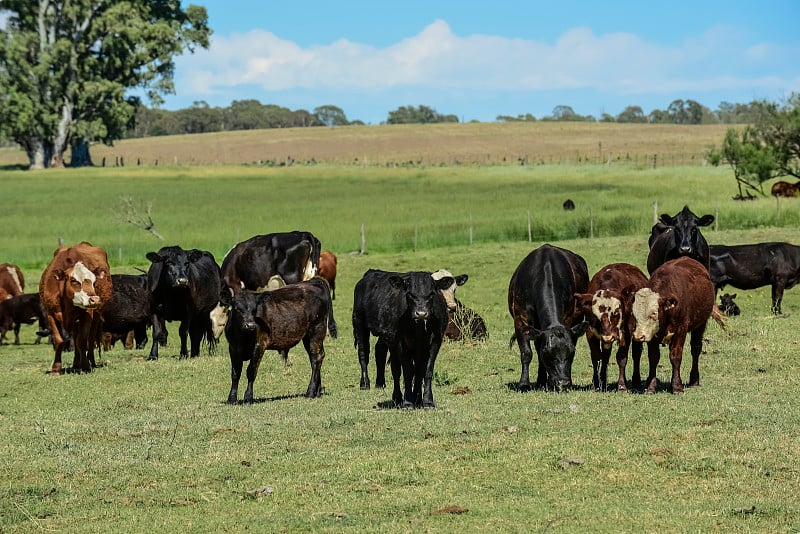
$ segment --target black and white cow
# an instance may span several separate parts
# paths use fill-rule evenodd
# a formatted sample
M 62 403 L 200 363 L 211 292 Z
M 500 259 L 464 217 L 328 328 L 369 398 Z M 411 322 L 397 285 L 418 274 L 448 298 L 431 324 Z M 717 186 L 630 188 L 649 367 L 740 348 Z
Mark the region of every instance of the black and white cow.
M 181 341 L 180 357 L 195 357 L 199 355 L 201 342 L 205 339 L 213 349 L 216 342 L 209 313 L 219 304 L 220 294 L 220 270 L 211 252 L 194 249 L 185 250 L 177 246 L 162 247 L 158 252 L 150 252 L 145 256 L 152 262 L 147 274 L 148 280 L 148 288 L 152 295 L 152 306 L 153 342 L 148 360 L 158 359 L 158 344 L 166 344 L 166 321 L 180 321 L 179 333 Z M 191 353 L 187 345 L 187 334 L 191 343 Z
M 647 260 L 647 270 L 650 275 L 661 265 L 667 261 L 678 257 L 687 256 L 698 261 L 708 270 L 710 265 L 710 252 L 708 243 L 700 231 L 700 227 L 707 226 L 714 222 L 714 215 L 705 215 L 698 217 L 685 205 L 683 210 L 673 217 L 666 214 L 662 214 L 659 222 L 652 227 L 649 242 L 650 249 Z
M 368 366 L 371 334 L 377 337 L 375 356 L 378 372 L 376 379 L 376 387 L 383 387 L 385 383 L 384 373 L 387 350 L 391 355 L 391 368 L 394 381 L 393 400 L 395 405 L 410 408 L 418 406 L 429 408 L 435 407 L 431 385 L 436 361 L 447 323 L 447 307 L 442 291 L 454 284 L 454 279 L 447 276 L 435 281 L 429 272 L 396 273 L 370 269 L 366 272 L 354 288 L 353 323 L 354 341 L 357 348 L 361 370 L 360 388 L 369 390 Z M 404 392 L 400 391 L 400 376 L 404 378 Z
M 530 389 L 529 367 L 533 357 L 531 346 L 533 340 L 538 357 L 538 372 L 536 386 L 540 388 L 550 387 L 559 391 L 569 388 L 572 384 L 571 373 L 576 341 L 587 330 L 587 323 L 583 322 L 583 312 L 576 304 L 574 294 L 586 293 L 589 281 L 588 269 L 585 260 L 574 252 L 547 244 L 534 250 L 522 261 L 513 274 L 509 284 L 508 301 L 509 311 L 514 321 L 514 334 L 511 341 L 516 340 L 519 346 L 522 369 L 519 386 L 523 390 Z

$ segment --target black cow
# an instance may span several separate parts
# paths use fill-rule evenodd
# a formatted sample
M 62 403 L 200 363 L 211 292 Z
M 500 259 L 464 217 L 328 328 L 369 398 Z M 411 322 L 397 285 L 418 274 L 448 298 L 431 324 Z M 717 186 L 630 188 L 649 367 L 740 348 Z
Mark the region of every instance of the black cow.
M 41 303 L 40 294 L 22 294 L 0 301 L 0 344 L 3 340 L 7 332 L 13 329 L 15 337 L 14 345 L 20 345 L 19 334 L 21 324 L 32 324 L 38 320 L 39 329 L 36 333 L 37 337 L 34 343 L 40 344 L 41 338 L 50 335 L 45 311 Z
M 718 306 L 721 312 L 725 315 L 730 317 L 733 316 L 740 316 L 740 309 L 734 300 L 737 295 L 726 293 L 720 296 L 720 302 Z
M 714 215 L 706 215 L 699 217 L 689 210 L 688 206 L 684 206 L 683 210 L 673 217 L 666 214 L 662 214 L 659 222 L 652 227 L 649 242 L 650 251 L 647 260 L 647 268 L 650 275 L 664 262 L 683 256 L 688 256 L 698 261 L 708 269 L 710 261 L 709 245 L 698 227 L 710 225 L 714 220 Z
M 256 292 L 245 290 L 234 293 L 227 289 L 223 289 L 222 302 L 230 308 L 230 314 L 224 331 L 228 341 L 231 364 L 231 386 L 227 403 L 238 403 L 238 386 L 244 361 L 249 361 L 246 373 L 248 382 L 243 402 L 253 403 L 253 386 L 263 354 L 267 349 L 276 350 L 285 358 L 290 349 L 302 341 L 311 362 L 312 373 L 306 394 L 309 398 L 322 396 L 322 390 L 320 369 L 325 356 L 323 342 L 326 336 L 331 298 L 330 290 L 326 281 L 318 276 L 308 281 L 290 285 L 272 291 Z
M 756 244 L 728 246 L 724 245 L 710 245 L 711 263 L 709 275 L 717 291 L 728 285 L 743 290 L 753 289 L 771 284 L 772 312 L 777 315 L 781 314 L 781 304 L 784 290 L 794 287 L 800 279 L 800 247 L 784 242 L 769 242 Z
M 550 387 L 559 391 L 571 387 L 571 370 L 577 340 L 587 330 L 587 323 L 583 322 L 583 311 L 576 305 L 574 293 L 586 293 L 589 281 L 587 265 L 583 258 L 568 250 L 546 244 L 534 250 L 522 261 L 513 274 L 509 284 L 508 299 L 509 311 L 514 321 L 514 334 L 511 341 L 516 340 L 519 346 L 522 369 L 519 386 L 523 390 L 530 389 L 529 368 L 532 359 L 531 340 L 533 340 L 538 357 L 538 372 L 536 386 L 541 388 Z
M 354 288 L 353 323 L 354 343 L 357 348 L 361 370 L 361 389 L 369 389 L 368 366 L 371 334 L 377 337 L 375 356 L 377 368 L 376 387 L 384 387 L 385 381 L 384 374 L 387 350 L 391 355 L 390 361 L 394 384 L 392 399 L 395 405 L 410 408 L 420 405 L 427 408 L 435 407 L 431 385 L 435 364 L 448 320 L 446 303 L 442 291 L 455 283 L 454 278 L 446 276 L 438 280 L 433 279 L 430 272 L 395 273 L 369 269 Z M 400 387 L 401 374 L 404 380 L 404 395 Z
M 211 252 L 194 249 L 185 250 L 177 246 L 162 247 L 157 253 L 151 251 L 145 256 L 152 262 L 147 274 L 148 288 L 152 294 L 151 309 L 153 329 L 153 342 L 148 360 L 158 359 L 158 344 L 165 345 L 167 337 L 165 321 L 180 321 L 179 333 L 181 340 L 180 357 L 195 356 L 199 355 L 201 342 L 204 338 L 213 350 L 216 343 L 209 314 L 218 304 L 220 297 L 220 270 Z M 187 347 L 187 333 L 191 343 L 191 354 Z
M 151 296 L 146 275 L 111 274 L 113 288 L 111 298 L 102 311 L 103 322 L 101 331 L 110 333 L 114 337 L 124 338 L 130 330 L 134 332 L 135 345 L 138 350 L 144 348 L 148 342 L 147 329 L 150 323 L 151 315 Z

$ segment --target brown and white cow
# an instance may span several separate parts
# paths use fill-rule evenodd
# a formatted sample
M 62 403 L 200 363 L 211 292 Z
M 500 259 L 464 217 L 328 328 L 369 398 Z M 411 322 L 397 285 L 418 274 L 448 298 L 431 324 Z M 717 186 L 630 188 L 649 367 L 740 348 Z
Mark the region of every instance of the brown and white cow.
M 793 184 L 789 182 L 783 181 L 779 181 L 772 185 L 771 191 L 771 195 L 776 197 L 793 197 L 797 196 L 800 191 L 800 181 Z
M 5 300 L 23 294 L 25 284 L 23 275 L 19 267 L 13 264 L 8 263 L 4 263 L 0 265 L 0 300 Z
M 51 372 L 60 373 L 62 369 L 61 355 L 66 345 L 64 334 L 72 338 L 74 354 L 73 370 L 88 372 L 95 366 L 94 349 L 99 346 L 101 337 L 102 309 L 110 299 L 112 294 L 112 284 L 106 252 L 102 248 L 93 246 L 87 242 L 82 242 L 72 247 L 59 247 L 54 253 L 53 259 L 43 272 L 40 283 L 39 292 L 42 303 L 48 315 L 48 322 L 52 334 L 55 354 Z
M 322 251 L 320 254 L 318 276 L 324 278 L 328 283 L 331 291 L 332 299 L 335 299 L 335 283 L 337 272 L 337 265 L 338 261 L 337 257 L 333 252 L 327 251 Z
M 638 290 L 635 294 L 632 313 L 635 319 L 634 340 L 648 343 L 649 374 L 647 380 L 647 393 L 654 393 L 657 385 L 656 370 L 660 358 L 659 344 L 669 346 L 669 355 L 672 368 L 671 388 L 673 393 L 682 392 L 684 388 L 680 374 L 680 368 L 685 340 L 689 335 L 692 358 L 689 386 L 699 386 L 700 377 L 698 363 L 703 344 L 703 335 L 715 304 L 715 290 L 705 267 L 695 260 L 687 257 L 681 257 L 665 263 L 654 271 L 646 287 Z
M 627 391 L 625 373 L 629 348 L 633 357 L 632 385 L 636 388 L 641 387 L 640 364 L 642 349 L 642 342 L 632 341 L 631 311 L 635 292 L 646 286 L 648 281 L 642 270 L 633 265 L 625 263 L 614 263 L 601 268 L 591 279 L 586 293 L 575 293 L 576 303 L 583 311 L 588 323 L 586 336 L 590 348 L 593 370 L 592 386 L 594 390 L 607 391 L 607 369 L 613 343 L 617 343 L 618 347 L 616 355 L 619 371 L 617 387 L 618 391 Z
M 439 269 L 431 274 L 432 278 L 437 281 L 447 277 L 453 278 L 454 281 L 447 287 L 441 290 L 442 296 L 444 296 L 448 311 L 455 311 L 457 307 L 457 302 L 455 296 L 455 292 L 458 286 L 464 285 L 468 279 L 468 275 L 464 274 L 456 276 L 446 269 Z

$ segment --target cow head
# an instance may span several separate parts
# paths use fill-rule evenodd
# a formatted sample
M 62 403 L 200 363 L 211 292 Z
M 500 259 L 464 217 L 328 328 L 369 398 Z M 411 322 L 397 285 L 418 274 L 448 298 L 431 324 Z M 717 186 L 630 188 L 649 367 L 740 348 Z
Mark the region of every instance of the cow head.
M 625 298 L 621 292 L 605 289 L 596 291 L 595 293 L 575 294 L 577 304 L 588 319 L 588 328 L 590 333 L 601 341 L 606 348 L 610 347 L 613 342 L 617 341 L 624 346 L 624 338 L 622 334 L 624 317 L 626 316 L 624 306 Z
M 435 281 L 448 280 L 447 284 L 443 282 L 441 291 L 447 305 L 449 311 L 455 311 L 457 305 L 455 296 L 455 292 L 458 286 L 464 285 L 468 279 L 468 275 L 466 274 L 455 276 L 450 272 L 444 269 L 440 269 L 437 271 L 432 273 L 431 276 Z
M 454 283 L 452 278 L 448 277 L 435 281 L 431 276 L 426 276 L 421 273 L 410 273 L 402 276 L 394 275 L 388 278 L 391 286 L 405 294 L 407 309 L 413 321 L 418 322 L 425 322 L 435 316 L 437 300 L 444 290 Z M 447 311 L 443 309 L 442 314 Z
M 583 322 L 569 328 L 562 325 L 557 325 L 543 330 L 531 329 L 530 334 L 536 348 L 540 363 L 544 365 L 547 375 L 547 382 L 549 387 L 557 391 L 568 389 L 572 384 L 571 379 L 571 368 L 575 353 L 575 345 L 579 337 L 585 333 L 587 328 L 587 323 Z
M 632 311 L 635 322 L 635 326 L 633 334 L 633 339 L 641 342 L 648 342 L 654 337 L 666 322 L 669 311 L 677 305 L 675 297 L 663 297 L 649 288 L 642 288 L 635 293 Z
M 107 275 L 106 269 L 99 269 L 97 274 L 88 269 L 82 261 L 78 261 L 71 267 L 65 270 L 58 270 L 54 271 L 53 275 L 56 280 L 64 281 L 64 297 L 76 307 L 86 309 L 95 309 L 99 307 L 101 303 L 101 298 L 96 293 L 94 283 L 99 279 L 105 279 Z
M 661 215 L 660 220 L 662 224 L 672 228 L 675 234 L 675 243 L 678 256 L 702 257 L 708 254 L 707 250 L 705 251 L 699 249 L 708 245 L 700 232 L 699 227 L 710 225 L 714 220 L 714 215 L 705 215 L 701 217 L 697 217 L 686 205 L 683 210 L 673 217 L 666 214 Z
M 720 302 L 719 307 L 722 312 L 723 313 L 728 316 L 736 316 L 740 315 L 740 309 L 734 300 L 738 294 L 730 294 L 726 293 L 720 296 Z
M 229 301 L 229 316 L 227 321 L 226 330 L 231 329 L 241 333 L 246 332 L 255 332 L 257 325 L 256 321 L 258 302 L 258 293 L 246 290 L 233 294 Z
M 195 249 L 187 251 L 174 246 L 161 248 L 158 253 L 149 252 L 145 255 L 152 265 L 148 273 L 148 278 L 151 291 L 155 291 L 160 285 L 165 284 L 173 288 L 188 288 L 190 284 L 190 264 L 199 260 L 202 256 L 203 252 Z

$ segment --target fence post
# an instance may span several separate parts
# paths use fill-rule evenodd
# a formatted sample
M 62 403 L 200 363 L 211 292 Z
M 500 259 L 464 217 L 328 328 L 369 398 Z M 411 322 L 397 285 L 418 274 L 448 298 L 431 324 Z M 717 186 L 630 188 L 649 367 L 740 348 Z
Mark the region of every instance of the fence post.
M 363 255 L 366 253 L 366 246 L 365 229 L 365 225 L 362 221 L 361 228 L 361 239 L 360 254 Z
M 656 199 L 653 204 L 653 224 L 655 225 L 658 221 L 658 202 Z
M 590 240 L 593 239 L 593 212 L 592 208 L 589 209 L 590 227 Z
M 719 227 L 719 209 L 717 206 L 715 213 L 715 229 L 714 227 L 715 232 L 718 231 Z
M 528 210 L 527 213 L 527 221 L 528 241 L 529 243 L 532 242 L 531 220 L 530 210 Z

